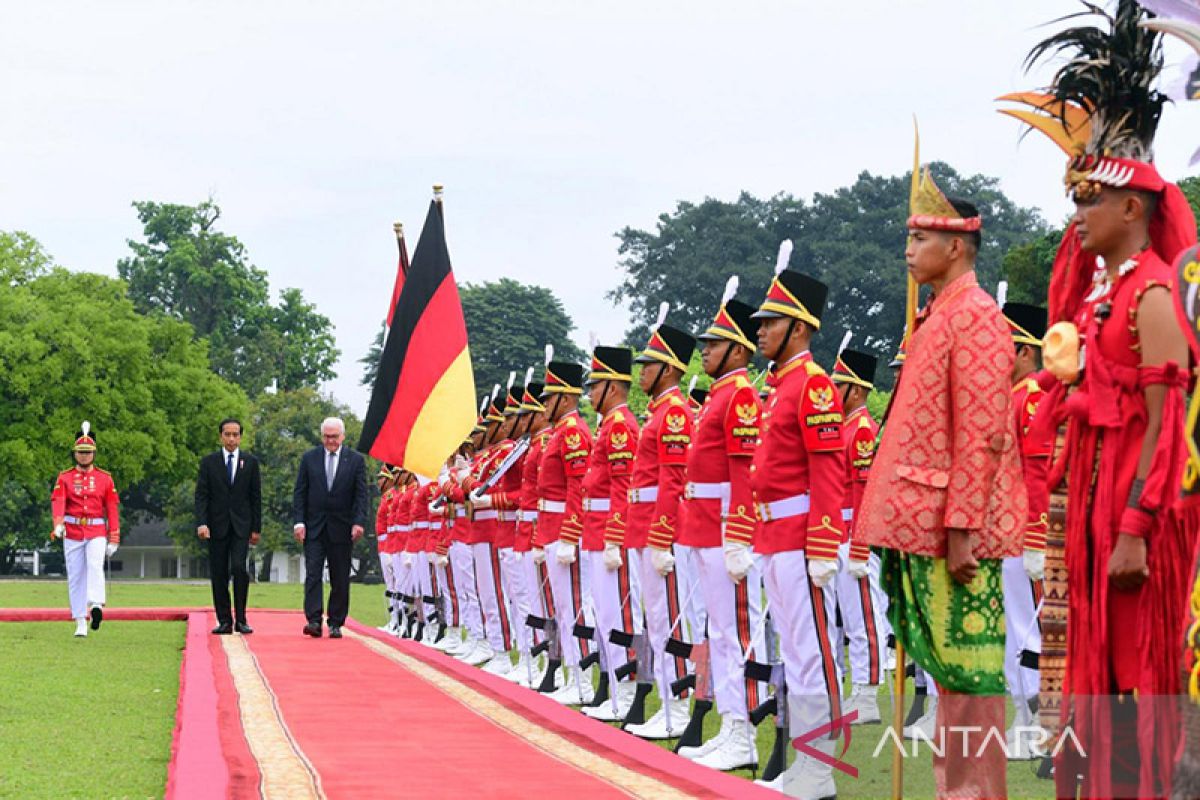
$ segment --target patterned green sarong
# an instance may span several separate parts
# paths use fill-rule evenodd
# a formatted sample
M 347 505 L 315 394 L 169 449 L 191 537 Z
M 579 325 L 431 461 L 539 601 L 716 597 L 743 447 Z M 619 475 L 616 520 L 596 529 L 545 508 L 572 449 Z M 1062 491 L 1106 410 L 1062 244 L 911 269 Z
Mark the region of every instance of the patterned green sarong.
M 913 659 L 942 686 L 952 691 L 973 695 L 1004 694 L 1005 623 L 1002 586 L 1001 560 L 981 558 L 975 579 L 968 585 L 960 584 L 949 575 L 945 559 L 885 549 L 882 555 L 882 585 L 889 598 L 888 615 L 897 636 Z

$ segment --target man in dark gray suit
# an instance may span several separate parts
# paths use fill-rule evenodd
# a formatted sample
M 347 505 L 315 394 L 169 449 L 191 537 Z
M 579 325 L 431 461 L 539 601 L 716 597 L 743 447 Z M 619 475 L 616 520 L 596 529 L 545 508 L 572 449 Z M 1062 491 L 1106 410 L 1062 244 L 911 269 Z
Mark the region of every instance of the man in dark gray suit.
M 330 592 L 327 617 L 331 638 L 342 638 L 341 629 L 347 616 L 349 603 L 349 576 L 352 546 L 363 534 L 368 512 L 368 496 L 365 462 L 360 454 L 344 446 L 345 426 L 341 419 L 330 417 L 321 424 L 322 446 L 306 452 L 302 458 L 294 490 L 293 507 L 295 538 L 303 543 L 306 569 L 304 603 L 307 622 L 303 632 L 318 639 L 322 635 L 323 595 L 322 576 L 327 563 L 330 577 Z
M 195 493 L 195 513 L 199 538 L 208 542 L 211 583 L 218 626 L 211 633 L 227 636 L 235 630 L 243 635 L 252 633 L 246 617 L 249 574 L 247 566 L 248 548 L 258 543 L 261 529 L 261 479 L 258 459 L 240 449 L 242 426 L 236 418 L 225 418 L 219 425 L 222 449 L 201 459 Z M 229 587 L 231 571 L 233 586 L 233 608 L 231 613 Z

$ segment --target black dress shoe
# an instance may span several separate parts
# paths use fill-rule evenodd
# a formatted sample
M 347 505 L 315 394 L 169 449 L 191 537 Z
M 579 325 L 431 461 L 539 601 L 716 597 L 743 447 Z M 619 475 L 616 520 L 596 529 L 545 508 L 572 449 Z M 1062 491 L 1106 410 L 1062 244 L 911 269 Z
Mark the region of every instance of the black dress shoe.
M 234 629 L 237 633 L 245 635 L 252 634 L 254 630 L 245 622 L 235 622 Z
M 92 630 L 98 630 L 103 620 L 103 609 L 99 606 L 93 606 L 91 610 L 91 622 L 90 626 Z
M 233 631 L 233 625 L 230 623 L 221 623 L 213 629 L 211 633 L 215 635 L 230 635 Z
M 330 638 L 342 638 L 342 632 L 340 626 L 330 626 L 330 632 L 329 634 Z
M 321 623 L 317 622 L 318 623 L 310 623 L 306 624 L 303 630 L 303 633 L 314 638 L 321 638 L 322 634 L 322 628 Z

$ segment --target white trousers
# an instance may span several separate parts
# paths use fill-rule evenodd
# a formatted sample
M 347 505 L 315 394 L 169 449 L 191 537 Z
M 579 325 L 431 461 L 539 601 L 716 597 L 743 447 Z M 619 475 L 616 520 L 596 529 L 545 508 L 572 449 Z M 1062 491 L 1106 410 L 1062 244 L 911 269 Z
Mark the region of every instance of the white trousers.
M 1015 702 L 1027 702 L 1038 695 L 1040 688 L 1040 675 L 1038 670 L 1021 666 L 1019 660 L 1022 649 L 1041 653 L 1041 634 L 1036 615 L 1037 602 L 1041 595 L 1041 588 L 1031 581 L 1024 570 L 1022 556 L 1003 558 L 1002 573 L 1006 630 L 1005 674 L 1009 692 Z
M 64 552 L 68 583 L 69 601 L 72 618 L 77 619 L 86 618 L 88 611 L 88 606 L 105 604 L 106 600 L 104 573 L 104 562 L 107 540 L 104 536 L 83 540 L 64 539 Z
M 470 544 L 455 540 L 449 547 L 450 566 L 454 576 L 454 584 L 457 592 L 462 623 L 467 629 L 469 636 L 473 639 L 482 639 L 484 635 L 482 616 L 474 571 L 473 553 Z
M 546 565 L 535 563 L 531 552 L 523 552 L 519 564 L 519 570 L 529 605 L 528 613 L 543 619 L 553 615 L 553 606 Z M 545 638 L 541 630 L 529 627 L 526 623 L 526 619 L 522 618 L 513 622 L 528 628 L 531 644 L 538 644 Z
M 674 550 L 677 560 L 684 562 L 681 574 L 681 589 L 684 606 L 684 619 L 692 637 L 689 641 L 700 642 L 705 638 L 708 623 L 706 606 L 703 593 L 699 586 L 700 572 L 697 548 L 679 545 L 675 545 Z
M 763 578 L 772 616 L 778 632 L 788 694 L 789 732 L 794 738 L 841 718 L 841 702 L 834 644 L 836 610 L 834 592 L 829 585 L 824 589 L 814 586 L 808 577 L 806 557 L 803 550 L 795 550 L 763 556 Z
M 614 670 L 636 657 L 633 649 L 622 648 L 610 642 L 610 633 L 614 630 L 638 634 L 642 629 L 641 620 L 634 615 L 633 598 L 639 590 L 627 563 L 623 563 L 619 569 L 611 571 L 605 565 L 603 551 L 580 551 L 584 570 L 587 574 L 593 602 L 597 637 L 602 643 L 604 657 L 610 670 Z
M 745 659 L 760 660 L 767 656 L 763 639 L 762 608 L 762 575 L 755 556 L 755 564 L 743 580 L 735 584 L 726 570 L 723 547 L 690 548 L 698 571 L 698 579 L 707 615 L 707 631 L 715 700 L 719 714 L 738 720 L 748 720 L 748 713 L 766 698 L 765 687 L 759 682 L 746 680 L 744 673 Z
M 848 542 L 839 547 L 839 571 L 833 582 L 845 636 L 849 639 L 850 672 L 853 684 L 877 686 L 882 682 L 885 663 L 887 635 L 883 623 L 884 614 L 877 603 L 876 589 L 880 582 L 880 559 L 872 552 L 868 560 L 868 575 L 857 580 L 848 573 L 849 546 Z M 836 649 L 841 653 L 841 639 L 835 639 Z
M 530 630 L 525 623 L 530 607 L 530 600 L 523 572 L 523 561 L 528 555 L 516 552 L 513 548 L 500 548 L 499 553 L 503 591 L 508 600 L 511 615 L 510 624 L 513 639 L 517 648 L 523 652 L 530 648 Z
M 490 646 L 497 653 L 506 652 L 512 648 L 512 633 L 508 605 L 503 589 L 501 569 L 498 552 L 490 542 L 471 544 L 477 588 L 479 595 L 483 618 L 485 635 Z
M 686 614 L 681 614 L 682 604 L 690 599 L 686 587 L 695 585 L 695 576 L 688 574 L 689 559 L 678 558 L 679 547 L 675 546 L 676 561 L 674 570 L 663 578 L 654 568 L 648 547 L 642 551 L 639 559 L 641 566 L 641 585 L 646 631 L 653 657 L 660 699 L 670 695 L 669 684 L 687 675 L 688 667 L 686 660 L 666 653 L 667 639 L 674 638 L 687 642 L 697 642 L 701 639 L 693 631 L 690 635 L 686 629 Z M 697 592 L 689 592 L 693 597 Z
M 394 584 L 395 574 L 393 561 L 390 554 L 382 551 L 379 555 L 381 569 L 381 573 L 385 587 L 389 592 L 394 591 Z
M 563 655 L 563 664 L 575 667 L 590 651 L 589 643 L 574 635 L 574 625 L 578 622 L 590 625 L 595 625 L 589 586 L 583 575 L 578 549 L 576 553 L 576 559 L 571 565 L 563 565 L 558 562 L 556 555 L 560 542 L 555 542 L 545 545 L 546 563 L 555 609 L 555 614 Z

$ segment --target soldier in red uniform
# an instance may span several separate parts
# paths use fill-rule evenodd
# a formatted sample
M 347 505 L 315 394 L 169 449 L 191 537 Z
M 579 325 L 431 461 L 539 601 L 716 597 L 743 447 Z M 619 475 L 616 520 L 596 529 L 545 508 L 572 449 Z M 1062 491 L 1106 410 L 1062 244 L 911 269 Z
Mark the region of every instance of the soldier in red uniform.
M 1006 619 L 1005 677 L 1015 711 L 1013 723 L 1007 734 L 1009 760 L 1030 760 L 1037 756 L 1032 746 L 1040 681 L 1039 669 L 1021 665 L 1022 651 L 1040 653 L 1041 635 L 1038 623 L 1038 608 L 1042 599 L 1049 500 L 1047 477 L 1054 443 L 1048 431 L 1041 427 L 1034 436 L 1032 424 L 1045 393 L 1039 385 L 1041 344 L 1047 325 L 1047 312 L 1045 308 L 1019 303 L 1003 303 L 1002 310 L 1011 331 L 1016 353 L 1012 377 L 1013 424 L 1029 503 L 1022 557 L 1006 557 L 1001 565 Z
M 846 473 L 841 399 L 828 374 L 814 362 L 808 346 L 819 327 L 828 291 L 824 284 L 802 273 L 786 269 L 790 248 L 785 245 L 777 264 L 777 273 L 756 316 L 762 320 L 757 337 L 760 352 L 776 364 L 770 379 L 774 388 L 764 410 L 761 444 L 755 452 L 751 475 L 760 525 L 754 537 L 754 551 L 760 554 L 767 597 L 779 634 L 786 679 L 790 734 L 797 738 L 841 718 L 834 632 L 835 601 L 832 583 L 838 571 L 838 549 L 844 537 L 843 513 Z M 799 752 L 794 764 L 771 784 L 793 796 L 822 797 L 836 793 L 830 763 Z M 810 745 L 832 755 L 836 729 L 827 737 L 817 737 Z
M 874 455 L 879 428 L 865 404 L 872 389 L 877 363 L 876 356 L 844 348 L 837 358 L 831 379 L 840 390 L 845 418 L 843 429 L 846 453 L 846 490 L 842 518 L 847 530 L 847 540 L 839 548 L 840 571 L 834 585 L 843 626 L 848 638 L 852 689 L 844 702 L 843 713 L 859 712 L 853 724 L 869 724 L 881 721 L 877 696 L 885 667 L 887 639 L 884 624 L 884 611 L 880 603 L 880 561 L 867 545 L 855 541 L 853 520 L 860 505 Z
M 632 574 L 623 548 L 624 534 L 627 523 L 628 490 L 639 426 L 627 403 L 632 376 L 632 353 L 628 348 L 597 346 L 594 350 L 590 374 L 586 386 L 592 405 L 601 419 L 595 438 L 588 469 L 583 481 L 583 532 L 580 544 L 583 567 L 591 591 L 599 646 L 604 648 L 606 671 L 601 673 L 597 693 L 584 713 L 593 718 L 609 721 L 624 719 L 633 702 L 636 686 L 630 679 L 611 686 L 613 670 L 627 661 L 633 654 L 609 641 L 612 630 L 641 633 L 641 615 L 638 577 Z M 616 703 L 609 702 L 609 692 L 616 694 Z
M 71 613 L 76 622 L 75 637 L 87 637 L 89 609 L 92 630 L 98 629 L 102 621 L 105 602 L 104 559 L 114 556 L 120 541 L 119 500 L 111 474 L 94 466 L 96 441 L 88 422 L 84 421 L 73 448 L 75 466 L 59 474 L 52 491 L 51 502 L 54 527 L 51 538 L 63 538 Z
M 687 453 L 695 421 L 679 386 L 695 348 L 695 339 L 689 334 L 664 322 L 669 308 L 664 302 L 646 348 L 636 360 L 643 365 L 638 384 L 650 399 L 647 419 L 639 437 L 629 491 L 629 517 L 624 542 L 631 567 L 639 570 L 646 629 L 656 671 L 655 679 L 662 705 L 657 713 L 643 723 L 628 724 L 625 729 L 641 738 L 660 739 L 681 735 L 687 724 L 685 703 L 670 701 L 670 684 L 688 674 L 685 659 L 667 656 L 665 649 L 669 637 L 689 642 L 703 634 L 698 630 L 687 636 L 683 605 L 695 595 L 695 577 L 685 559 L 676 560 L 675 540 L 678 527 L 678 515 L 686 480 Z
M 394 634 L 396 630 L 397 601 L 393 597 L 395 578 L 392 561 L 390 557 L 390 539 L 392 534 L 390 517 L 397 493 L 395 488 L 398 476 L 389 464 L 381 464 L 377 477 L 377 483 L 381 496 L 376 516 L 375 531 L 378 555 L 385 588 L 384 595 L 390 620 L 378 630 Z
M 541 455 L 538 486 L 539 504 L 535 543 L 543 549 L 555 607 L 555 615 L 567 673 L 567 683 L 547 696 L 565 704 L 588 704 L 594 697 L 594 686 L 578 664 L 589 652 L 588 643 L 574 636 L 575 623 L 596 624 L 590 613 L 589 589 L 581 574 L 576 544 L 583 534 L 583 481 L 592 447 L 591 431 L 577 409 L 583 390 L 583 369 L 581 365 L 551 360 L 546 367 L 542 399 L 553 431 Z
M 734 299 L 737 277 L 731 278 L 713 323 L 701 337 L 703 368 L 713 381 L 697 421 L 688 458 L 684 525 L 676 542 L 679 549 L 690 550 L 706 610 L 710 660 L 716 706 L 722 720 L 719 734 L 700 746 L 679 748 L 680 754 L 721 771 L 758 766 L 755 731 L 748 714 L 765 698 L 762 685 L 744 677 L 744 661 L 762 656 L 762 575 L 751 550 L 756 523 L 750 469 L 760 434 L 762 405 L 745 369 L 756 350 L 758 320 L 753 318 L 754 308 Z

